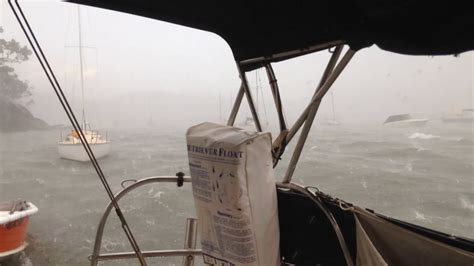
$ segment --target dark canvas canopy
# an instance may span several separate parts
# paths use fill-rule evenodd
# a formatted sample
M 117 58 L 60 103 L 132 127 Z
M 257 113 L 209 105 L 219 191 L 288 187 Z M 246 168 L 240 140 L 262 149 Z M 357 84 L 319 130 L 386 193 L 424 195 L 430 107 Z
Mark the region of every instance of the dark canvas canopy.
M 226 40 L 238 61 L 270 56 L 291 51 L 299 51 L 317 46 L 323 49 L 336 43 L 347 43 L 354 51 L 375 44 L 383 49 L 398 53 L 414 55 L 440 55 L 455 54 L 474 49 L 474 10 L 467 6 L 467 1 L 398 0 L 331 0 L 274 2 L 270 1 L 220 1 L 210 0 L 194 1 L 172 0 L 71 0 L 71 2 L 105 8 L 157 19 L 216 33 Z M 293 56 L 288 56 L 269 61 L 281 60 Z

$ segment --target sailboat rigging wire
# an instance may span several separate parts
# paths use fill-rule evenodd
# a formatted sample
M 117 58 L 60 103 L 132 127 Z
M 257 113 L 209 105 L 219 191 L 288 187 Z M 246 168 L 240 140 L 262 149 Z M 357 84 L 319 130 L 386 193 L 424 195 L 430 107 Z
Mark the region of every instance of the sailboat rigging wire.
M 265 118 L 266 123 L 268 124 L 268 117 L 266 109 L 265 100 L 265 96 L 263 95 L 262 84 L 260 75 L 258 75 L 258 68 L 256 71 L 256 80 L 257 94 L 260 87 L 260 92 L 262 100 L 262 102 Z M 258 103 L 257 101 L 257 105 L 258 107 Z
M 83 47 L 79 46 L 79 52 L 80 72 L 80 79 L 82 98 L 82 113 L 83 125 L 83 129 L 87 130 L 86 125 L 85 109 L 84 88 L 83 68 L 83 59 L 82 48 Z M 81 21 L 81 15 L 79 6 L 77 6 L 78 24 L 78 28 L 79 42 L 80 46 L 82 44 Z
M 233 126 L 235 122 L 236 117 L 238 113 L 244 94 L 244 88 L 243 82 L 242 82 L 237 95 L 234 102 L 231 112 L 229 115 L 229 120 L 228 118 L 227 125 L 229 126 Z
M 38 41 L 31 28 L 26 17 L 23 12 L 17 0 L 14 1 L 17 8 L 21 16 L 21 20 L 13 5 L 12 0 L 9 0 L 8 2 L 20 26 L 32 48 L 60 102 L 76 132 L 79 132 L 79 136 L 82 144 L 96 171 L 111 201 L 114 206 L 116 213 L 122 223 L 122 227 L 142 266 L 147 264 L 146 263 L 138 245 L 128 225 L 108 183 L 98 163 L 72 110 L 49 64 Z

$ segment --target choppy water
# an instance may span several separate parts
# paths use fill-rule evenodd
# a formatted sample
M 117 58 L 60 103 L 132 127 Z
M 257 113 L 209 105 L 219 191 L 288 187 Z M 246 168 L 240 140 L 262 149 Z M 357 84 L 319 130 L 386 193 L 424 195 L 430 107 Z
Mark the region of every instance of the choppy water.
M 472 124 L 458 125 L 432 122 L 425 127 L 405 129 L 338 126 L 318 128 L 309 138 L 293 180 L 298 183 L 317 186 L 323 191 L 383 214 L 449 233 L 474 238 L 474 141 Z M 55 143 L 59 137 L 59 131 L 38 131 L 32 132 L 0 135 L 0 202 L 20 198 L 31 201 L 39 207 L 40 212 L 31 218 L 26 254 L 25 265 L 87 265 L 92 249 L 98 222 L 108 201 L 100 182 L 90 164 L 63 160 L 58 157 Z M 189 185 L 178 189 L 175 184 L 159 184 L 142 187 L 120 202 L 133 231 L 143 250 L 182 248 L 186 217 L 194 216 L 193 202 Z M 157 132 L 141 133 L 113 132 L 113 150 L 110 156 L 99 161 L 115 192 L 119 189 L 121 180 L 159 175 L 172 175 L 180 170 L 188 173 L 184 132 Z M 111 216 L 104 235 L 102 251 L 117 252 L 131 250 L 115 217 Z M 280 180 L 290 156 L 291 145 L 276 171 L 276 178 Z M 181 258 L 173 259 L 152 259 L 149 264 L 181 265 Z M 122 261 L 123 265 L 135 265 L 137 261 Z M 118 265 L 110 262 L 101 265 Z

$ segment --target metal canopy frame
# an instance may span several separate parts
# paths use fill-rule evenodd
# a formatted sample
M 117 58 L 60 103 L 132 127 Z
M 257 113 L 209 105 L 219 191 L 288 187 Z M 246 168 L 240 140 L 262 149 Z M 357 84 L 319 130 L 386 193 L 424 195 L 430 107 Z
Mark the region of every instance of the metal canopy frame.
M 280 96 L 279 88 L 277 80 L 271 64 L 268 58 L 258 58 L 251 61 L 252 64 L 261 65 L 266 69 L 267 76 L 277 112 L 280 128 L 280 134 L 277 136 L 272 144 L 272 154 L 274 161 L 274 168 L 283 154 L 287 145 L 293 138 L 299 130 L 303 127 L 282 182 L 285 183 L 290 183 L 303 148 L 321 102 L 323 98 L 350 61 L 355 53 L 350 47 L 340 61 L 339 58 L 342 52 L 344 44 L 338 44 L 333 46 L 334 50 L 328 49 L 332 54 L 323 73 L 319 83 L 315 90 L 314 94 L 307 106 L 292 126 L 288 129 L 284 114 L 283 105 Z M 237 66 L 240 74 L 241 81 L 241 85 L 228 119 L 227 125 L 233 126 L 242 102 L 243 98 L 245 94 L 248 103 L 258 132 L 262 132 L 262 129 L 259 116 L 256 110 L 254 102 L 247 81 L 245 67 L 250 62 L 237 62 Z
M 291 183 L 291 179 L 321 102 L 324 96 L 347 65 L 356 52 L 349 49 L 338 63 L 338 61 L 343 49 L 343 44 L 337 44 L 333 51 L 329 50 L 332 54 L 312 97 L 307 106 L 293 125 L 289 129 L 286 121 L 278 83 L 272 65 L 264 58 L 251 63 L 256 64 L 262 64 L 265 69 L 278 116 L 280 134 L 272 144 L 272 155 L 274 159 L 274 166 L 276 166 L 287 145 L 301 128 L 303 127 L 283 180 L 278 186 L 282 188 L 294 189 L 302 193 L 308 193 L 304 188 Z M 142 251 L 143 259 L 147 257 L 158 257 L 183 256 L 183 265 L 190 266 L 194 265 L 194 256 L 202 254 L 201 250 L 196 249 L 197 219 L 188 218 L 186 229 L 184 250 L 164 250 Z M 241 84 L 226 125 L 233 126 L 244 97 L 247 99 L 258 133 L 263 131 L 246 75 L 242 62 L 237 62 L 237 66 L 241 80 Z M 100 254 L 103 234 L 106 222 L 113 207 L 112 201 L 107 206 L 101 219 L 97 230 L 93 253 L 90 257 L 91 266 L 97 266 L 100 261 L 106 260 L 129 259 L 137 257 L 136 253 L 130 252 Z M 131 191 L 146 184 L 166 182 L 178 182 L 178 176 L 159 176 L 140 179 L 126 187 L 113 196 L 117 202 Z M 353 265 L 346 243 L 340 229 L 331 213 L 325 209 L 321 202 L 315 201 L 322 209 L 334 228 L 348 265 Z M 182 182 L 191 182 L 191 176 L 183 177 Z
M 324 43 L 308 47 L 303 49 L 293 50 L 285 52 L 277 53 L 270 56 L 260 57 L 248 59 L 243 60 L 239 62 L 240 66 L 247 71 L 250 71 L 260 67 L 264 67 L 272 62 L 277 62 L 308 54 L 320 51 L 338 45 L 344 44 L 344 41 L 340 40 L 332 41 L 333 42 Z

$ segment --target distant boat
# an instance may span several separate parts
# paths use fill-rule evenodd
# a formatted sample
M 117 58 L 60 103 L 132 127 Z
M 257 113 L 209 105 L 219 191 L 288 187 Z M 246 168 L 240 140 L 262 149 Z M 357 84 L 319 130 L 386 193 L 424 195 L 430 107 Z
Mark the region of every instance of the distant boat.
M 393 115 L 388 117 L 383 124 L 387 126 L 402 127 L 409 127 L 424 126 L 429 120 L 430 119 L 418 118 L 412 118 L 411 115 L 407 114 L 400 114 L 396 115 Z
M 243 123 L 240 125 L 243 127 L 250 127 L 255 128 L 255 124 L 254 120 L 251 116 L 247 116 Z
M 452 114 L 441 117 L 441 120 L 446 123 L 473 123 L 474 121 L 474 109 L 463 109 L 460 113 Z
M 328 119 L 324 121 L 323 124 L 325 125 L 336 126 L 341 125 L 339 124 L 341 123 L 336 120 L 330 119 Z
M 331 96 L 332 110 L 332 117 L 331 119 L 327 119 L 322 123 L 325 125 L 335 126 L 340 125 L 340 122 L 337 120 L 336 119 L 334 103 L 334 97 L 333 92 L 331 92 Z
M 78 5 L 79 52 L 80 74 L 82 97 L 82 131 L 86 141 L 94 154 L 95 158 L 98 159 L 108 155 L 110 148 L 110 142 L 107 137 L 107 134 L 105 137 L 98 133 L 100 131 L 93 130 L 86 121 L 85 116 L 84 93 L 83 61 L 82 54 L 81 19 L 80 10 Z M 61 135 L 61 140 L 58 144 L 58 152 L 61 158 L 83 162 L 91 160 L 83 147 L 79 132 L 73 130 L 63 138 Z
M 255 107 L 261 126 L 267 126 L 269 125 L 267 113 L 263 95 L 261 81 L 259 75 L 259 70 L 256 70 L 255 73 L 256 74 L 255 81 L 256 86 L 255 89 Z M 252 116 L 251 115 L 247 115 L 245 119 L 242 123 L 239 124 L 240 127 L 242 127 L 246 129 L 255 130 L 256 128 L 255 122 Z M 264 114 L 264 118 L 260 115 L 259 104 L 260 103 L 259 96 L 262 100 L 262 102 Z
M 38 208 L 30 202 L 16 200 L 18 201 L 14 201 L 5 203 L 0 203 L 0 265 L 2 260 L 8 259 L 9 257 L 22 251 L 26 248 L 27 244 L 25 240 L 29 223 L 29 217 L 38 211 Z

